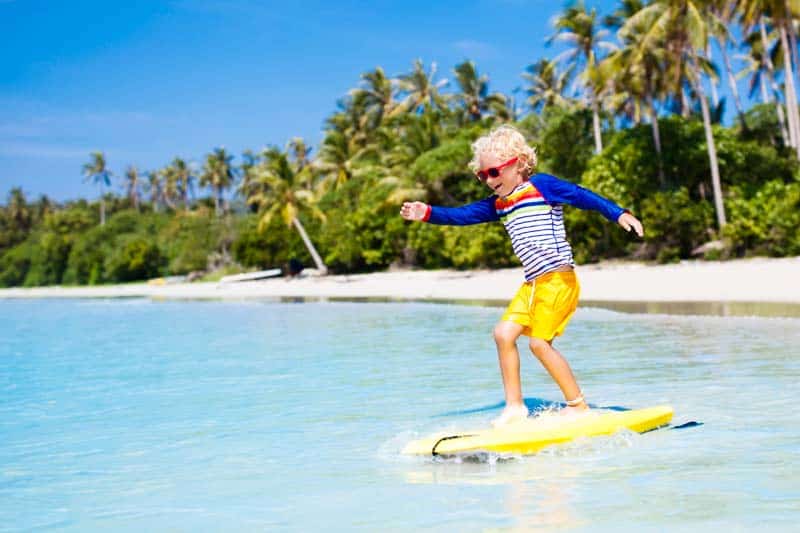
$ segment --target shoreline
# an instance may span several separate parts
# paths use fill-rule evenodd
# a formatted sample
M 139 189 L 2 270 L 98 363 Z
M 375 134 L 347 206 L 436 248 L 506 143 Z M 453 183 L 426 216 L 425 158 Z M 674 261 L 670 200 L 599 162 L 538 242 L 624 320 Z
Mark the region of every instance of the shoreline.
M 800 285 L 796 282 L 800 271 L 800 257 L 742 259 L 722 262 L 710 261 L 685 261 L 677 264 L 651 265 L 638 262 L 609 262 L 575 267 L 581 286 L 581 305 L 602 307 L 631 312 L 687 313 L 680 309 L 696 310 L 695 314 L 752 314 L 770 316 L 800 316 Z M 0 289 L 0 299 L 35 298 L 118 298 L 145 297 L 159 299 L 266 299 L 412 300 L 485 303 L 506 305 L 524 280 L 521 268 L 494 270 L 403 270 L 319 277 L 279 278 L 233 283 L 203 282 L 156 285 L 145 283 L 68 287 L 59 286 Z

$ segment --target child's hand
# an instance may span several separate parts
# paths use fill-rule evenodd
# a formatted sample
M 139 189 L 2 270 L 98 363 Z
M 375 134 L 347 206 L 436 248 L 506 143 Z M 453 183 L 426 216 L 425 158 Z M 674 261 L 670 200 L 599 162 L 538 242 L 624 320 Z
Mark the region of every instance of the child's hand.
M 634 230 L 639 237 L 643 237 L 643 227 L 640 221 L 630 213 L 624 212 L 618 219 L 618 223 L 624 230 L 629 231 Z
M 423 220 L 428 208 L 427 204 L 420 202 L 404 202 L 400 211 L 400 215 L 407 220 L 418 221 Z

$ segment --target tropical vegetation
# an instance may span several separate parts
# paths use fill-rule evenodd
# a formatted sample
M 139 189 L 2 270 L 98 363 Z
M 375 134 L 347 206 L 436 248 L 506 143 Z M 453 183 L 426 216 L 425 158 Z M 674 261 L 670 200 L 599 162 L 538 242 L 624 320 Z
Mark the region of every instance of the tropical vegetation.
M 82 170 L 85 180 L 99 187 L 99 199 L 56 202 L 45 196 L 30 200 L 19 186 L 12 189 L 0 209 L 0 282 L 1 286 L 122 282 L 161 276 L 278 267 L 296 259 L 323 272 L 363 272 L 395 266 L 433 268 L 505 267 L 517 264 L 502 226 L 446 227 L 407 223 L 397 215 L 401 202 L 414 199 L 441 205 L 457 205 L 477 200 L 487 193 L 467 170 L 471 141 L 499 124 L 510 123 L 522 130 L 539 150 L 539 169 L 579 183 L 624 205 L 644 221 L 645 239 L 637 239 L 607 223 L 596 213 L 567 209 L 567 227 L 578 263 L 611 258 L 630 258 L 666 262 L 695 257 L 716 259 L 760 255 L 800 255 L 800 115 L 797 102 L 799 0 L 622 0 L 605 16 L 576 0 L 555 18 L 548 42 L 561 44 L 563 53 L 521 65 L 521 90 L 509 95 L 491 90 L 489 76 L 468 59 L 447 72 L 434 63 L 412 62 L 408 71 L 390 75 L 381 66 L 364 72 L 326 120 L 324 136 L 317 148 L 296 137 L 286 144 L 235 155 L 216 147 L 199 164 L 180 156 L 160 169 L 140 170 L 133 162 L 117 174 L 108 168 L 103 152 L 92 153 Z M 736 117 L 724 126 L 725 108 L 732 105 Z M 745 99 L 737 87 L 744 78 L 748 88 Z

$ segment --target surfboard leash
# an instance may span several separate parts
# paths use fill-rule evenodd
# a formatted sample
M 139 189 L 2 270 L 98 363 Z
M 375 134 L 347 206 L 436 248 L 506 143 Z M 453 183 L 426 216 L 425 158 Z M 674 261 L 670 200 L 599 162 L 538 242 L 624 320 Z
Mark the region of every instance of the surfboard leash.
M 436 450 L 440 443 L 447 440 L 451 440 L 456 439 L 477 436 L 474 434 L 467 434 L 463 435 L 456 435 L 443 437 L 436 441 L 432 448 L 431 452 L 433 457 L 439 456 L 440 455 Z

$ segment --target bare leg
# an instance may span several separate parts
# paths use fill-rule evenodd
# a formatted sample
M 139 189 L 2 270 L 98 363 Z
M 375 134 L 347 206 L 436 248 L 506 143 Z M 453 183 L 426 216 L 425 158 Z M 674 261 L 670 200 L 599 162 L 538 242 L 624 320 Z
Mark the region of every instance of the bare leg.
M 563 355 L 552 346 L 552 341 L 548 341 L 539 338 L 531 337 L 530 342 L 530 348 L 533 353 L 542 364 L 560 388 L 566 400 L 573 400 L 577 398 L 581 395 L 580 389 L 577 383 L 570 367 Z M 567 411 L 579 411 L 588 409 L 588 405 L 584 401 L 573 407 L 567 407 Z
M 497 348 L 498 358 L 502 376 L 505 394 L 506 405 L 519 405 L 524 403 L 521 390 L 520 367 L 519 355 L 516 343 L 523 330 L 522 326 L 510 321 L 501 321 L 494 329 L 493 334 Z
M 522 326 L 510 321 L 502 321 L 494 328 L 493 335 L 496 343 L 498 356 L 503 382 L 506 406 L 499 418 L 494 421 L 494 425 L 502 425 L 516 419 L 527 417 L 528 412 L 524 404 L 521 388 L 519 352 L 515 343 L 524 330 Z

